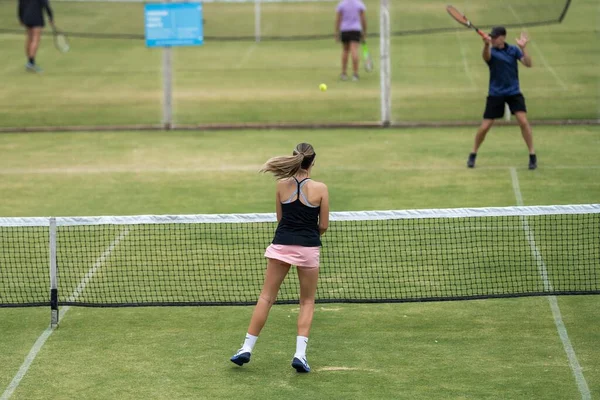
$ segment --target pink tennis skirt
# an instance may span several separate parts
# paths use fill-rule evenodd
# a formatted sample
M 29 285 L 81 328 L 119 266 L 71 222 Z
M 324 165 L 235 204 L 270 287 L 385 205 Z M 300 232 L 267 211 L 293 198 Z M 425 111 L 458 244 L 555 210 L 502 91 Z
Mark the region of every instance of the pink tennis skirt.
M 294 245 L 289 245 L 271 244 L 266 250 L 264 255 L 266 258 L 275 259 L 299 267 L 319 268 L 320 247 L 309 247 Z

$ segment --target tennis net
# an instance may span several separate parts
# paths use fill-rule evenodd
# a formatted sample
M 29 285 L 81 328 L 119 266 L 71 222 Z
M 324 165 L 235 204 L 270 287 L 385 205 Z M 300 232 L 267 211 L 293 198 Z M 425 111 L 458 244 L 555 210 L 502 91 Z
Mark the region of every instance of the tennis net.
M 600 293 L 600 204 L 585 205 L 392 211 L 332 212 L 330 229 L 323 238 L 317 302 L 399 302 L 453 300 L 525 296 Z M 31 218 L 0 218 L 0 307 L 67 305 L 101 307 L 195 305 L 249 305 L 255 302 L 260 292 L 265 269 L 264 250 L 271 240 L 276 226 L 275 214 Z M 291 272 L 282 285 L 278 303 L 292 303 L 298 300 L 297 275 Z

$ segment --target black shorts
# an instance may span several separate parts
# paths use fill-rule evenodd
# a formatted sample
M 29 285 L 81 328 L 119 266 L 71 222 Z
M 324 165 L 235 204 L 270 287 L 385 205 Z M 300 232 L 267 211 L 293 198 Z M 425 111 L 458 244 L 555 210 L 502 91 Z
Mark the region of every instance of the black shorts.
M 361 31 L 344 31 L 342 32 L 341 33 L 341 40 L 343 43 L 356 42 L 360 42 L 361 40 L 362 35 Z
M 43 16 L 39 15 L 27 15 L 25 16 L 20 16 L 20 19 L 19 17 L 21 23 L 28 28 L 43 27 L 45 26 L 45 22 Z
M 41 24 L 39 23 L 31 24 L 27 23 L 23 23 L 23 25 L 27 28 L 44 28 L 45 26 L 42 22 Z
M 508 104 L 511 114 L 522 111 L 523 112 L 527 112 L 526 107 L 525 100 L 522 94 L 516 94 L 518 95 L 506 96 L 488 96 L 487 98 L 485 111 L 483 117 L 485 119 L 503 118 L 505 109 L 504 104 Z

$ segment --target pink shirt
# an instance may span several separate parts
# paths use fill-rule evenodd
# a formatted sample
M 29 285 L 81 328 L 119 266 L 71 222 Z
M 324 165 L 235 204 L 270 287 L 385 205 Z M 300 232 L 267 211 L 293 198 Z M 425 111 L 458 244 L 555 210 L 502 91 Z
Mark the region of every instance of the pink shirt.
M 363 0 L 341 0 L 336 8 L 336 12 L 341 14 L 341 22 L 340 31 L 344 32 L 351 31 L 362 31 L 362 27 L 360 17 L 360 12 L 366 10 L 366 7 L 362 1 Z

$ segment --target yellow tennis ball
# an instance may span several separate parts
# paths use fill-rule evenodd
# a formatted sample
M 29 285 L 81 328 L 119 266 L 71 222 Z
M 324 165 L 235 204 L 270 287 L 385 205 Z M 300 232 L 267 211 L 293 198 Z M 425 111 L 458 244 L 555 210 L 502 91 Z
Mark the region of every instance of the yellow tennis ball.
M 319 85 L 319 89 L 324 92 L 325 91 L 327 90 L 327 85 L 323 83 Z

